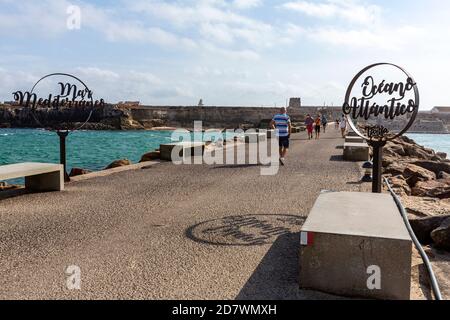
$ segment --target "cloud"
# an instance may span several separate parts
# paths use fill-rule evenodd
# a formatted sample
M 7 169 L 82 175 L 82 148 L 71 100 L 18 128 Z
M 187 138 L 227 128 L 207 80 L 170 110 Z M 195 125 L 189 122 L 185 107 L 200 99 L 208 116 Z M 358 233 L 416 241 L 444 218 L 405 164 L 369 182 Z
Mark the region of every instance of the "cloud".
M 262 5 L 262 0 L 234 0 L 233 3 L 234 6 L 239 9 L 248 9 L 258 7 Z
M 374 48 L 379 50 L 394 51 L 400 51 L 403 47 L 413 46 L 417 40 L 426 36 L 426 31 L 418 27 L 408 26 L 401 26 L 403 27 L 391 28 L 357 29 L 347 29 L 328 27 L 324 27 L 315 29 L 311 29 L 306 33 L 308 38 L 314 41 L 336 46 L 343 46 L 349 49 L 356 48 Z
M 338 18 L 350 22 L 354 22 L 362 24 L 370 24 L 377 20 L 379 17 L 381 10 L 380 6 L 364 4 L 357 0 L 327 0 L 322 2 L 302 1 L 296 1 L 284 3 L 281 7 L 287 9 L 299 12 L 312 17 L 325 19 Z

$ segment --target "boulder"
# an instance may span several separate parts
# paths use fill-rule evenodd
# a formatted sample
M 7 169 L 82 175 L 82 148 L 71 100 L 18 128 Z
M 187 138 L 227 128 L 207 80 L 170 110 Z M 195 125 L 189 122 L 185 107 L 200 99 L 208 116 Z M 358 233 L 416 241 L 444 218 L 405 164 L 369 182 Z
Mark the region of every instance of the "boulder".
M 406 180 L 409 186 L 411 187 L 415 186 L 417 182 L 422 181 L 427 181 L 436 179 L 436 175 L 432 172 L 422 167 L 413 164 L 407 163 L 394 162 L 389 165 L 384 171 L 385 174 L 390 174 L 394 176 L 399 176 L 399 175 L 403 176 Z
M 393 189 L 395 193 L 402 196 L 403 195 L 411 195 L 411 189 L 404 177 L 400 175 L 401 176 L 397 176 L 390 178 L 390 182 Z
M 443 172 L 440 172 L 437 176 L 438 179 L 450 179 L 450 174 L 447 173 L 442 171 Z
M 421 218 L 433 216 L 446 215 L 450 215 L 450 199 L 442 199 L 423 197 L 406 196 L 402 196 L 401 199 L 403 205 L 411 218 Z
M 448 156 L 447 153 L 441 152 L 437 152 L 436 155 L 443 160 L 448 158 L 446 157 Z
M 127 159 L 123 159 L 121 160 L 117 160 L 113 162 L 105 168 L 105 170 L 119 167 L 131 165 L 133 163 L 129 160 Z
M 440 227 L 444 221 L 450 219 L 450 215 L 445 215 L 441 216 L 438 216 L 409 220 L 412 228 L 416 236 L 421 243 L 426 245 L 433 243 L 433 238 L 432 240 L 431 234 L 434 230 Z
M 412 195 L 422 197 L 432 197 L 442 199 L 446 199 L 450 198 L 450 179 L 438 179 L 440 180 L 428 181 L 419 181 L 416 185 L 412 190 Z
M 433 172 L 437 175 L 441 172 L 444 172 L 450 174 L 450 164 L 449 162 L 441 161 L 425 161 L 421 160 L 423 161 L 416 161 L 412 162 L 413 164 L 421 167 Z
M 435 153 L 433 150 L 424 148 L 418 145 L 414 144 L 405 144 L 403 148 L 404 148 L 405 154 L 410 157 L 425 160 L 430 160 L 437 155 Z
M 387 152 L 392 154 L 392 153 L 396 154 L 400 156 L 405 156 L 407 155 L 405 151 L 404 147 L 402 144 L 398 144 L 393 142 L 389 142 L 386 146 L 384 150 L 388 151 Z
M 441 248 L 443 249 L 450 250 L 450 217 L 443 221 L 439 227 L 431 232 L 431 238 L 437 248 Z
M 407 164 L 404 170 L 403 175 L 407 181 L 410 186 L 415 186 L 417 182 L 422 181 L 427 181 L 436 179 L 436 175 L 432 172 L 426 169 L 419 166 L 417 166 L 413 164 Z
M 5 182 L 0 182 L 0 191 L 6 191 L 19 189 L 23 188 L 22 186 L 18 185 L 11 185 Z
M 143 155 L 141 158 L 140 162 L 146 162 L 155 160 L 159 160 L 161 156 L 160 151 L 153 151 L 155 152 L 150 152 Z
M 392 163 L 384 169 L 384 173 L 386 174 L 390 174 L 394 176 L 403 175 L 403 173 L 405 169 L 405 164 L 397 162 L 394 162 Z
M 72 168 L 70 173 L 69 176 L 72 177 L 83 175 L 93 172 L 91 171 L 86 169 L 78 168 Z

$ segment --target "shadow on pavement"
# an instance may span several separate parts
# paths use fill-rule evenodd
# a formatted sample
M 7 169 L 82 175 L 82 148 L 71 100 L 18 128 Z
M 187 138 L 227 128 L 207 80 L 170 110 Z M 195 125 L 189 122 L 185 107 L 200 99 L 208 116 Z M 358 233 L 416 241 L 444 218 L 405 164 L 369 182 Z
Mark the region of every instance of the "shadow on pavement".
M 330 161 L 339 162 L 343 162 L 344 160 L 344 159 L 343 155 L 334 155 L 330 157 Z
M 242 289 L 236 298 L 238 300 L 288 300 L 311 299 L 335 299 L 339 298 L 330 295 L 313 291 L 300 290 L 298 279 L 299 267 L 299 253 L 300 233 L 292 233 L 279 236 Z
M 190 227 L 185 232 L 186 237 L 193 241 L 203 244 L 222 246 L 258 246 L 270 244 L 277 240 L 277 237 L 291 234 L 299 231 L 305 220 L 304 217 L 289 215 L 274 215 L 268 214 L 266 215 L 238 215 L 205 221 Z

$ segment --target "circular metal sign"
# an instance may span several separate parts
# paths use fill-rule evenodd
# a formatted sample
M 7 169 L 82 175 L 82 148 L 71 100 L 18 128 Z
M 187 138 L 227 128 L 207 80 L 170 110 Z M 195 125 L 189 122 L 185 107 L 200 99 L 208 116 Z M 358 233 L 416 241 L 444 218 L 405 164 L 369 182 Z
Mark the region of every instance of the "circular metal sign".
M 402 68 L 397 65 L 390 63 L 378 63 L 369 66 L 360 71 L 353 79 L 347 90 L 343 107 L 343 112 L 346 116 L 349 124 L 353 131 L 361 137 L 369 141 L 385 141 L 392 140 L 404 134 L 412 126 L 419 111 L 419 93 L 417 85 L 411 75 Z M 403 77 L 407 77 L 405 81 L 389 82 L 383 79 L 377 82 L 372 75 L 366 75 L 367 72 L 381 66 L 391 67 L 401 72 Z M 405 126 L 396 133 L 392 133 L 389 129 L 380 124 L 374 125 L 367 124 L 364 126 L 365 134 L 361 132 L 359 126 L 355 124 L 352 120 L 356 121 L 361 120 L 365 121 L 374 120 L 388 122 L 400 117 L 409 117 Z M 364 75 L 361 87 L 361 94 L 357 96 L 352 95 L 356 84 Z M 380 104 L 378 101 L 384 98 L 388 98 Z M 408 95 L 413 95 L 413 97 L 408 98 Z
M 77 108 L 83 110 L 83 114 L 88 115 L 75 122 L 82 123 L 71 131 L 79 130 L 85 126 L 90 121 L 95 107 L 104 105 L 104 99 L 94 101 L 93 94 L 84 82 L 75 76 L 64 73 L 54 73 L 45 76 L 38 80 L 31 90 L 26 92 L 20 91 L 13 92 L 14 99 L 18 105 L 29 109 L 32 116 L 38 125 L 44 127 L 39 119 L 39 109 L 50 109 L 67 111 L 68 109 Z M 52 87 L 44 81 L 51 78 L 57 78 Z M 68 117 L 67 121 L 71 123 L 73 113 L 67 112 Z M 43 94 L 38 88 L 46 92 Z

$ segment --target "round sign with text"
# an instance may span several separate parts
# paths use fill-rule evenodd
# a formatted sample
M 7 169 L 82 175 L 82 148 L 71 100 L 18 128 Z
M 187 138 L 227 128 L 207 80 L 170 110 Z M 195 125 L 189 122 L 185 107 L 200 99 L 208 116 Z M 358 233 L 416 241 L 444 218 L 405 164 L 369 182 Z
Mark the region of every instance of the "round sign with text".
M 369 141 L 384 141 L 391 140 L 403 134 L 412 126 L 419 111 L 419 93 L 417 85 L 411 75 L 402 68 L 394 64 L 388 63 L 378 63 L 369 66 L 360 71 L 353 79 L 347 90 L 343 107 L 343 112 L 347 117 L 350 127 L 360 136 Z
M 72 75 L 63 73 L 53 73 L 45 76 L 39 79 L 30 91 L 17 91 L 13 93 L 14 99 L 17 105 L 29 110 L 36 123 L 40 126 L 44 127 L 45 120 L 50 117 L 58 120 L 63 124 L 69 122 L 76 123 L 74 129 L 81 129 L 90 119 L 93 113 L 94 108 L 104 106 L 104 99 L 94 100 L 93 93 L 82 80 Z

